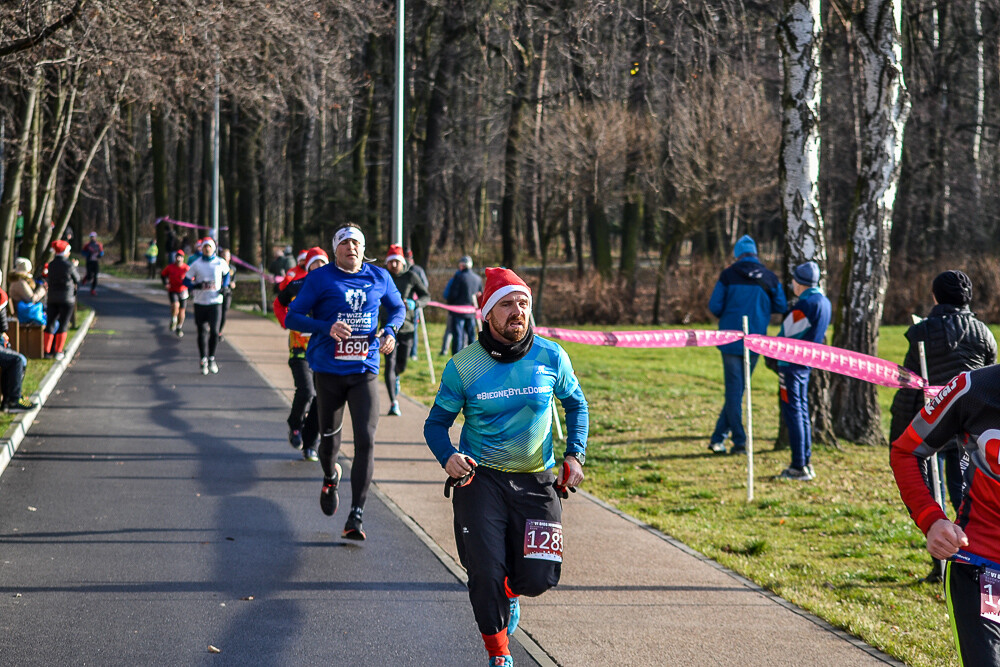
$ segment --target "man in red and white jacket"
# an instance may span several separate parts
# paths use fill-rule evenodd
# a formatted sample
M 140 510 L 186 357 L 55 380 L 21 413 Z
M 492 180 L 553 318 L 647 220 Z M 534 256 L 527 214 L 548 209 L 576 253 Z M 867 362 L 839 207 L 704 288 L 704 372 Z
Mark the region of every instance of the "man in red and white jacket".
M 937 559 L 952 559 L 945 569 L 945 592 L 957 647 L 964 665 L 1000 665 L 1000 603 L 994 590 L 1000 589 L 1000 427 L 1000 366 L 994 365 L 960 374 L 951 380 L 927 407 L 923 408 L 891 447 L 890 462 L 901 496 L 912 518 L 927 537 L 927 550 Z M 950 521 L 931 495 L 922 475 L 920 461 L 943 449 L 955 435 L 970 458 L 970 467 L 966 474 L 967 483 L 956 521 Z

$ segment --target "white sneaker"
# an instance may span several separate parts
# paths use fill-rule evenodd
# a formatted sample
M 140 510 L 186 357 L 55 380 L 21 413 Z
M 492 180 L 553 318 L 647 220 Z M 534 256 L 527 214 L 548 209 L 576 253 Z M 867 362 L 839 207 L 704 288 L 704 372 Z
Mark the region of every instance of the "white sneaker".
M 216 362 L 214 357 L 210 357 L 208 361 L 208 369 L 212 374 L 216 374 L 219 372 L 219 368 Z
M 200 362 L 200 371 L 202 375 L 207 375 L 209 372 L 209 363 L 207 358 L 202 358 Z

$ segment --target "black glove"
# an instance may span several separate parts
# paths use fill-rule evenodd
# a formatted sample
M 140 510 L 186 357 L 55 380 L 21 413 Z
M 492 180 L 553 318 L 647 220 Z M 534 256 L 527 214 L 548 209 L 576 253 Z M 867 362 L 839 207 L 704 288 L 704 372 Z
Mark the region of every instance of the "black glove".
M 777 374 L 779 372 L 778 367 L 778 360 L 770 357 L 764 356 L 764 364 L 766 368 Z

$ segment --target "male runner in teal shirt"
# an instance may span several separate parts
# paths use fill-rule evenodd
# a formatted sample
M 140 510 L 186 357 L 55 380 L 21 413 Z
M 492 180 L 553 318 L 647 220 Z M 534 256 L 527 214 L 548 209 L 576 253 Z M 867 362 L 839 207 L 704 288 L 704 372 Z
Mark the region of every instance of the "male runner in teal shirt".
M 507 637 L 515 631 L 519 616 L 518 595 L 537 596 L 558 583 L 562 558 L 561 502 L 555 487 L 576 487 L 582 480 L 589 420 L 587 404 L 566 352 L 554 342 L 534 336 L 530 325 L 531 289 L 511 270 L 487 267 L 482 311 L 486 324 L 477 341 L 449 360 L 424 430 L 426 442 L 451 478 L 460 479 L 472 474 L 471 481 L 454 489 L 455 535 L 460 558 L 469 575 L 470 601 L 492 665 L 511 667 Z M 558 478 L 548 470 L 555 466 L 551 429 L 553 397 L 558 398 L 566 410 L 567 446 Z M 447 431 L 460 411 L 466 416 L 457 452 Z

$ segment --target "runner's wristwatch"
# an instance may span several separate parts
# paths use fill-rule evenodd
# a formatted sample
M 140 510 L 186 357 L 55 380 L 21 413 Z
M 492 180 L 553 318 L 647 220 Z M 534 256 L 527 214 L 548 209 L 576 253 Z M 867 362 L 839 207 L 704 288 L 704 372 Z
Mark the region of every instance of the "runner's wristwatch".
M 586 456 L 584 452 L 580 451 L 575 452 L 567 452 L 564 457 L 565 458 L 571 457 L 577 459 L 581 466 L 585 465 Z

